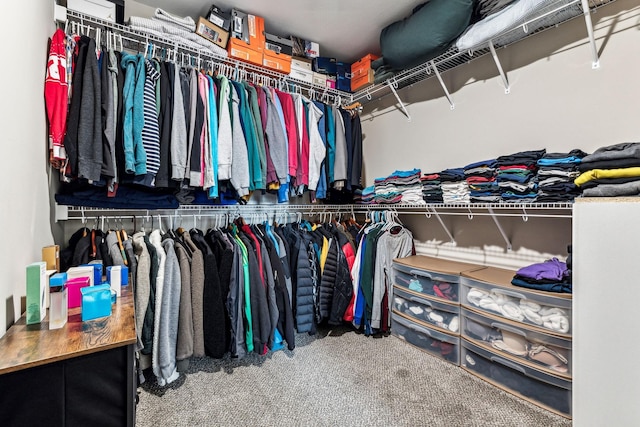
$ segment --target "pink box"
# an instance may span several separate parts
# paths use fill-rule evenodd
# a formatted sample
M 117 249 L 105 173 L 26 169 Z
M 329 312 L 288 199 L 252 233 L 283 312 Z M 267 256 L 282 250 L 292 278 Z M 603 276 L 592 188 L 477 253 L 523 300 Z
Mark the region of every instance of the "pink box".
M 87 277 L 80 277 L 76 278 L 70 279 L 66 282 L 66 286 L 68 289 L 68 308 L 81 307 L 82 297 L 80 289 L 84 287 L 90 286 L 90 279 Z

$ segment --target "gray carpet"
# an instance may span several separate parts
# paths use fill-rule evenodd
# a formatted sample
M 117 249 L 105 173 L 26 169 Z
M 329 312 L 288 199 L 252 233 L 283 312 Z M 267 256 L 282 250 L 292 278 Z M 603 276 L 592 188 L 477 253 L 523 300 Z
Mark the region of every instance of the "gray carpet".
M 346 329 L 324 330 L 317 336 L 297 335 L 297 347 L 293 352 L 279 351 L 263 357 L 252 355 L 242 360 L 192 359 L 188 372 L 166 388 L 158 387 L 153 380 L 148 380 L 140 389 L 140 401 L 137 407 L 137 426 L 422 426 L 571 426 L 571 422 L 500 390 L 457 367 L 430 355 L 392 336 L 380 338 L 367 337 Z

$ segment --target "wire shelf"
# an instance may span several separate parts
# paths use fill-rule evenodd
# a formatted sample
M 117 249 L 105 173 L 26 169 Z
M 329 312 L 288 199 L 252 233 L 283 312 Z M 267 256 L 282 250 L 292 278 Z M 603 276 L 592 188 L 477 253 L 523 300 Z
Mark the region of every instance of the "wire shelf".
M 584 15 L 580 4 L 582 0 L 559 0 L 548 4 L 526 20 L 491 39 L 495 47 L 506 47 L 516 42 Z M 490 53 L 489 42 L 485 42 L 467 51 L 459 51 L 454 45 L 445 52 L 432 60 L 440 73 L 444 72 L 469 63 Z M 397 90 L 414 85 L 435 76 L 429 64 L 426 62 L 412 68 L 404 70 L 389 79 L 393 86 Z M 385 81 L 357 91 L 351 95 L 351 100 L 365 104 L 372 101 L 381 99 L 394 93 Z M 603 6 L 616 0 L 588 0 L 591 13 Z M 545 24 L 543 19 L 557 12 L 563 12 L 562 21 Z

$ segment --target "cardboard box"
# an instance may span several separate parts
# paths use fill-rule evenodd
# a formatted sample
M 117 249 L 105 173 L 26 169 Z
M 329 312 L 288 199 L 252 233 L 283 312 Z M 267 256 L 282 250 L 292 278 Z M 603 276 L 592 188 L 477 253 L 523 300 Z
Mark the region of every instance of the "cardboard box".
M 264 18 L 255 15 L 251 15 L 233 8 L 231 13 L 233 21 L 232 22 L 231 36 L 244 42 L 252 49 L 261 53 L 264 49 L 265 44 L 264 25 Z M 261 59 L 256 63 L 261 64 Z
M 218 27 L 229 33 L 231 25 L 232 17 L 230 12 L 224 12 L 214 4 L 212 4 L 207 17 L 209 21 Z
M 229 37 L 229 33 L 222 28 L 212 23 L 208 20 L 202 17 L 200 17 L 197 23 L 196 28 L 196 33 L 220 47 L 226 49 Z
M 66 285 L 68 292 L 67 296 L 68 308 L 80 307 L 82 299 L 80 290 L 85 287 L 90 287 L 90 280 L 86 277 L 76 277 L 78 278 L 68 279 Z
M 307 72 L 312 72 L 312 63 L 310 59 L 297 57 L 292 57 L 292 68 L 294 68 Z
M 111 22 L 116 22 L 116 4 L 113 2 L 105 0 L 67 0 L 67 8 Z M 125 8 L 123 4 L 121 8 Z
M 119 266 L 111 266 L 107 267 L 107 281 L 110 285 L 112 290 L 115 290 L 117 297 L 121 297 L 122 275 L 122 267 L 118 265 Z
M 262 65 L 267 68 L 287 74 L 291 73 L 291 56 L 287 55 L 283 53 L 279 54 L 274 53 L 273 54 L 271 50 L 265 49 L 263 54 L 263 58 Z
M 351 69 L 351 63 L 337 62 L 336 65 L 337 76 L 336 83 L 336 89 L 342 91 L 351 92 L 351 76 L 352 78 Z
M 42 259 L 46 264 L 46 270 L 54 270 L 59 273 L 60 269 L 60 249 L 59 245 L 49 245 L 51 246 L 46 246 L 42 248 Z
M 290 39 L 281 37 L 265 32 L 265 51 L 270 51 L 276 54 L 284 54 L 290 57 L 293 52 L 293 43 Z
M 371 66 L 372 61 L 379 58 L 378 56 L 372 54 L 368 54 L 359 60 L 355 62 L 351 66 L 351 78 L 354 79 L 362 77 L 366 75 L 371 71 L 372 71 Z M 353 83 L 352 86 L 353 89 Z
M 293 51 L 292 55 L 300 57 L 313 58 L 320 56 L 319 44 L 315 42 L 306 40 L 296 36 L 289 36 L 293 44 Z
M 289 76 L 289 77 L 308 83 L 312 84 L 313 82 L 313 72 L 305 69 L 294 67 L 293 68 L 293 63 L 290 71 Z
M 101 317 L 110 316 L 112 311 L 111 300 L 111 287 L 107 284 L 90 287 L 85 287 L 80 289 L 82 301 L 82 308 L 81 317 L 83 322 Z
M 327 76 L 324 74 L 313 72 L 313 78 L 312 83 L 317 86 L 326 87 Z
M 317 57 L 313 59 L 313 71 L 318 73 L 330 75 L 337 75 L 337 68 L 336 64 L 337 62 L 336 58 L 324 57 Z
M 353 92 L 371 85 L 374 83 L 374 70 L 370 69 L 367 74 L 361 75 L 358 77 L 352 77 L 351 82 L 351 89 Z
M 262 52 L 252 49 L 249 45 L 238 39 L 230 38 L 228 42 L 227 49 L 230 57 L 233 58 L 259 65 L 263 65 L 262 64 L 263 57 Z
M 310 41 L 306 41 L 305 44 L 305 56 L 309 58 L 315 58 L 320 56 L 319 44 L 315 42 Z
M 26 325 L 41 323 L 46 315 L 47 308 L 46 303 L 49 291 L 48 280 L 46 274 L 46 263 L 43 261 L 33 263 L 27 266 L 26 271 Z

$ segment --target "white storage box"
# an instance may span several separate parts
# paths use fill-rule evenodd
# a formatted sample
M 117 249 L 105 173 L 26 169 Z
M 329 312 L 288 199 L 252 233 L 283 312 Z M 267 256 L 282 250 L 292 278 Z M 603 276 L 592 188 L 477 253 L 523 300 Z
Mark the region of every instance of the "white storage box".
M 427 295 L 438 300 L 456 303 L 459 301 L 459 290 L 460 274 L 465 271 L 487 268 L 483 266 L 465 263 L 424 256 L 410 256 L 410 257 L 395 259 L 393 263 L 394 284 L 400 287 L 409 289 L 417 293 Z
M 459 358 L 460 340 L 459 336 L 450 335 L 425 326 L 420 325 L 396 313 L 392 313 L 392 319 L 391 334 L 437 357 L 459 366 Z
M 461 346 L 461 364 L 466 370 L 500 388 L 539 406 L 565 417 L 571 418 L 572 390 L 571 380 L 553 376 L 533 368 L 514 362 L 462 339 Z
M 510 283 L 516 271 L 491 267 L 481 270 L 463 273 L 460 283 L 460 301 L 463 306 L 482 311 L 531 326 L 537 327 L 554 334 L 567 337 L 571 337 L 572 298 L 571 294 L 565 294 L 539 291 L 515 286 Z
M 460 309 L 459 305 L 442 302 L 422 296 L 411 291 L 394 286 L 393 293 L 392 309 L 410 319 L 429 326 L 440 329 L 444 332 L 456 334 L 459 333 L 460 319 L 459 320 Z
M 461 311 L 461 336 L 477 345 L 498 353 L 517 362 L 532 365 L 551 374 L 571 378 L 572 343 L 570 339 L 541 332 L 526 327 L 522 324 L 511 322 L 489 315 L 478 313 L 463 307 Z

